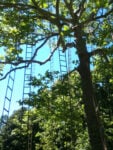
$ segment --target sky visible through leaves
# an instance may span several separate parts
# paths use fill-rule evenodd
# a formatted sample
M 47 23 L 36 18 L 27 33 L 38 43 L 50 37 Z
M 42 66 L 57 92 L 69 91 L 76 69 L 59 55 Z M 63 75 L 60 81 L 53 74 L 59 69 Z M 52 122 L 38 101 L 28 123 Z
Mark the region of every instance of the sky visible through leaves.
M 14 86 L 12 98 L 11 103 L 10 109 L 10 113 L 8 114 L 12 114 L 14 110 L 17 110 L 19 108 L 18 101 L 22 99 L 23 89 L 24 72 L 24 69 L 20 70 L 17 70 L 16 73 Z M 38 74 L 40 74 L 44 75 L 44 74 L 47 70 L 50 71 L 59 71 L 60 69 L 59 58 L 59 54 L 57 50 L 56 52 L 52 58 L 51 61 L 50 61 L 44 65 L 41 66 L 37 64 L 33 64 L 33 76 L 38 76 Z M 6 91 L 8 80 L 8 75 L 7 78 L 1 81 L 0 82 L 0 115 L 2 115 L 2 113 L 5 97 Z M 41 54 L 39 51 L 37 58 L 39 59 L 37 60 L 43 60 L 47 58 L 48 54 L 48 52 L 50 51 L 49 47 L 47 52 L 47 44 L 44 48 L 43 46 L 43 50 L 41 50 Z M 73 62 L 74 59 L 75 61 L 75 51 L 72 51 L 71 49 L 71 64 L 68 64 L 72 67 L 71 70 L 74 67 Z M 4 72 L 7 72 L 9 70 L 10 66 L 10 65 L 6 68 L 4 68 Z

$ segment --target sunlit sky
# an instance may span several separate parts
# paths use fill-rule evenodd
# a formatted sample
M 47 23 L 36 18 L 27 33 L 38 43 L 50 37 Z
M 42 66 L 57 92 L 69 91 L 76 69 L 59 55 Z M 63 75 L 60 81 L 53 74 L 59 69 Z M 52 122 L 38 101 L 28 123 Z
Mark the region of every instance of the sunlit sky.
M 24 73 L 24 69 L 20 70 L 17 70 L 16 73 L 14 85 L 12 97 L 10 108 L 10 113 L 8 114 L 12 114 L 14 110 L 20 109 L 19 108 L 18 101 L 22 99 L 23 91 L 23 87 Z M 40 72 L 40 74 L 44 74 L 47 70 L 52 71 L 59 71 L 60 66 L 59 61 L 59 55 L 58 50 L 57 50 L 54 55 L 52 59 L 52 62 L 50 61 L 44 65 L 39 66 L 41 65 L 35 64 L 33 66 L 33 76 L 37 76 Z M 7 78 L 1 81 L 0 82 L 0 115 L 2 115 L 3 108 L 5 97 L 7 84 L 8 82 L 8 76 Z M 50 51 L 50 49 L 46 47 L 42 47 L 44 48 L 37 54 L 37 58 L 38 60 L 42 60 L 42 61 L 46 59 L 49 55 Z M 71 60 L 72 58 L 71 62 L 75 59 L 76 55 L 75 57 L 75 51 L 70 50 L 72 51 L 71 54 Z M 8 72 L 7 71 L 10 67 L 11 66 L 4 68 L 4 72 Z M 72 62 L 70 65 L 73 69 L 72 65 L 73 65 Z M 51 66 L 52 63 L 52 68 Z
M 24 73 L 24 69 L 20 69 L 22 70 L 17 70 L 16 73 L 14 85 L 12 97 L 11 102 L 9 114 L 11 115 L 15 109 L 16 110 L 20 108 L 19 107 L 18 101 L 21 100 L 22 100 L 23 95 L 23 91 Z M 40 66 L 39 64 L 33 64 L 33 71 L 32 76 L 36 76 L 37 78 L 38 74 L 40 74 L 44 75 L 44 74 L 47 70 L 50 71 L 60 71 L 60 69 L 59 54 L 58 49 L 54 54 L 51 60 L 45 64 Z M 0 81 L 0 116 L 2 115 L 4 102 L 5 98 L 7 85 L 8 81 L 8 75 L 7 78 L 3 80 Z M 75 64 L 71 63 L 76 60 L 77 60 L 76 52 L 75 49 L 68 49 L 66 52 L 68 66 L 71 71 L 75 66 Z M 46 45 L 37 53 L 36 60 L 44 61 L 50 55 L 50 51 L 51 51 L 49 46 L 47 45 Z M 4 72 L 7 72 L 9 70 L 10 66 L 10 65 L 4 68 Z M 95 48 L 90 46 L 86 47 L 91 50 L 93 48 Z M 70 53 L 70 62 L 68 59 L 68 53 Z M 24 56 L 26 54 L 24 53 L 21 55 Z M 2 48 L 1 47 L 0 52 L 2 52 Z M 34 47 L 34 51 L 36 48 L 37 47 Z M 25 53 L 25 49 L 23 47 L 24 51 Z

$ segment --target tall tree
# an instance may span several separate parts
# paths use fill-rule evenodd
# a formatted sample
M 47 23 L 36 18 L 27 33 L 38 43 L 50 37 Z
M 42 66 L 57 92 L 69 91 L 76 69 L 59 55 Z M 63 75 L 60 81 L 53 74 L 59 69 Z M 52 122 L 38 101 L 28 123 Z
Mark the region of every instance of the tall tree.
M 98 108 L 96 104 L 96 98 L 94 93 L 91 72 L 90 65 L 90 61 L 93 56 L 97 54 L 101 54 L 100 57 L 104 57 L 107 52 L 112 49 L 113 45 L 112 40 L 112 33 L 113 29 L 112 24 L 113 8 L 112 2 L 107 0 L 100 1 L 86 0 L 58 0 L 54 1 L 48 0 L 22 0 L 24 1 L 16 0 L 4 0 L 0 2 L 0 4 L 1 38 L 1 46 L 5 46 L 5 57 L 2 57 L 1 64 L 12 64 L 16 66 L 16 69 L 20 68 L 19 65 L 24 64 L 28 64 L 22 66 L 24 67 L 29 66 L 29 63 L 36 63 L 41 65 L 47 62 L 58 48 L 61 47 L 64 53 L 68 47 L 74 49 L 78 56 L 79 60 L 78 66 L 76 69 L 79 73 L 81 77 L 82 86 L 83 98 L 87 120 L 88 129 L 91 145 L 93 150 L 97 149 L 100 150 L 105 150 L 107 149 L 100 122 Z M 45 61 L 40 61 L 35 58 L 38 52 L 52 38 L 54 38 L 53 50 L 49 57 Z M 36 48 L 34 54 L 30 60 L 25 60 L 18 55 L 23 51 L 23 47 L 19 48 L 15 47 L 15 43 L 20 45 L 27 44 L 32 44 L 36 45 Z M 87 46 L 88 44 L 92 44 L 95 50 L 89 51 Z M 72 42 L 67 42 L 70 37 Z M 6 76 L 2 77 L 5 78 Z

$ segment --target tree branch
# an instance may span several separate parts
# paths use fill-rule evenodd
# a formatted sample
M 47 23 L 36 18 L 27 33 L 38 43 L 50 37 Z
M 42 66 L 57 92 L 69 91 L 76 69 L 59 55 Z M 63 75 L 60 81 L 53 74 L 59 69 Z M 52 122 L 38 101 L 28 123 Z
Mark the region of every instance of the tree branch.
M 87 0 L 81 0 L 83 1 L 79 4 L 79 8 L 76 10 L 75 15 L 78 15 L 78 13 L 80 17 L 85 10 L 84 5 L 86 1 Z
M 32 63 L 37 63 L 41 65 L 42 65 L 48 62 L 48 60 L 49 62 L 51 58 L 58 47 L 57 45 L 52 51 L 48 58 L 45 60 L 41 62 L 42 61 L 32 60 Z
M 89 53 L 89 57 L 91 57 L 98 54 L 102 55 L 104 52 L 102 51 L 107 49 L 104 48 L 99 48 L 95 49 L 90 52 Z
M 93 21 L 98 20 L 98 19 L 105 18 L 111 14 L 112 12 L 113 14 L 113 8 L 107 12 L 103 15 L 98 16 L 93 18 L 92 22 Z
M 67 42 L 63 48 L 62 52 L 65 52 L 67 48 L 73 48 L 74 47 L 75 49 L 76 46 L 74 42 L 68 42 L 68 44 Z
M 27 4 L 28 5 L 21 3 L 12 3 L 4 2 L 0 2 L 0 8 L 4 9 L 4 8 L 8 9 L 9 8 L 15 8 L 19 10 L 27 10 L 31 8 L 34 9 L 35 7 L 31 5 Z
M 48 39 L 52 37 L 57 36 L 60 34 L 58 33 L 51 33 L 51 34 L 47 36 L 43 36 L 42 38 L 36 40 L 35 43 L 39 42 L 43 40 Z M 37 34 L 37 36 L 38 36 L 38 35 Z
M 75 14 L 74 16 L 73 6 L 72 8 L 73 2 L 72 1 L 68 2 L 67 0 L 64 0 L 65 4 L 68 9 L 70 13 L 72 18 L 74 18 Z
M 15 65 L 15 66 L 20 64 L 25 63 L 26 65 L 18 67 L 16 67 L 7 72 L 4 76 L 5 77 L 0 78 L 0 80 L 2 80 L 6 78 L 10 73 L 16 70 L 17 70 L 21 69 L 26 68 L 32 63 L 36 63 L 42 65 L 48 62 L 49 60 L 50 62 L 50 60 L 57 48 L 58 48 L 59 44 L 57 43 L 56 47 L 54 48 L 48 58 L 43 61 L 34 60 L 36 53 L 35 54 L 30 60 L 23 60 L 18 63 L 10 62 L 11 63 L 5 62 L 0 62 L 0 64 L 10 64 Z
M 96 49 L 92 51 L 89 53 L 89 57 L 91 57 L 95 55 L 100 55 L 104 57 L 106 61 L 106 62 L 110 62 L 109 61 L 106 54 L 104 53 L 109 49 L 107 48 L 99 48 L 97 49 Z
M 85 26 L 84 25 L 89 23 L 89 22 L 98 20 L 99 19 L 105 18 L 111 14 L 112 12 L 113 14 L 113 7 L 112 9 L 105 13 L 105 14 L 98 16 L 95 17 L 96 14 L 92 12 L 89 16 L 88 19 L 87 19 L 83 22 L 81 22 L 81 26 Z
M 1 2 L 0 3 L 0 8 L 4 9 L 4 8 L 8 9 L 6 8 L 15 8 L 19 10 L 25 10 L 23 11 L 28 10 L 32 9 L 35 10 L 35 14 L 37 11 L 38 16 L 37 17 L 41 18 L 39 19 L 44 19 L 49 21 L 54 24 L 57 25 L 57 19 L 56 14 L 54 14 L 44 9 L 40 8 L 38 4 L 33 0 L 32 1 L 34 5 L 19 3 L 13 3 L 3 2 L 5 3 Z M 62 15 L 59 15 L 60 20 L 62 20 L 64 22 L 68 23 L 68 24 L 72 22 L 72 20 L 68 18 L 66 18 Z
M 0 81 L 5 79 L 10 73 L 16 70 L 22 69 L 28 67 L 30 65 L 28 64 L 20 67 L 16 67 L 8 71 L 4 76 L 5 77 L 0 78 Z
M 60 0 L 56 0 L 56 14 L 57 18 L 59 18 L 59 8 Z M 58 19 L 58 20 L 59 20 L 60 19 Z

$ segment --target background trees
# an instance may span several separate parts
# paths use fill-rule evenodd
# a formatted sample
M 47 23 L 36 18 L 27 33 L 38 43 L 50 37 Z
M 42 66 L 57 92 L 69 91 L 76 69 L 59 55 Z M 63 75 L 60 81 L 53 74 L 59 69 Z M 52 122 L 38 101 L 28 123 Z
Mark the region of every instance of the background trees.
M 34 0 L 28 1 L 9 1 L 8 0 L 0 2 L 1 26 L 1 44 L 4 48 L 5 58 L 3 55 L 0 64 L 12 64 L 18 67 L 20 65 L 24 64 L 23 67 L 27 66 L 31 63 L 36 63 L 41 65 L 47 62 L 51 57 L 59 46 L 64 53 L 68 47 L 74 49 L 78 56 L 79 61 L 78 65 L 76 69 L 79 73 L 81 78 L 81 84 L 83 96 L 83 102 L 85 107 L 85 111 L 87 120 L 88 131 L 91 145 L 94 150 L 96 149 L 103 150 L 107 149 L 99 117 L 98 106 L 96 102 L 97 98 L 95 94 L 91 72 L 91 61 L 93 56 L 98 54 L 98 58 L 106 58 L 107 53 L 112 52 L 112 33 L 113 29 L 112 24 L 112 12 L 113 10 L 112 3 L 106 0 L 101 2 L 97 1 L 96 2 L 83 0 L 79 1 L 73 0 L 69 0 L 45 1 L 38 1 Z M 52 44 L 53 49 L 51 54 L 46 60 L 42 61 L 36 58 L 36 56 L 41 49 L 49 40 L 54 38 L 54 42 Z M 23 44 L 32 45 L 30 44 L 36 45 L 35 52 L 30 60 L 26 60 L 20 55 L 24 51 Z M 92 45 L 92 49 L 90 52 L 87 45 Z M 69 43 L 68 39 L 72 39 Z
M 67 76 L 66 76 L 62 85 L 62 80 L 58 80 L 51 88 L 49 84 L 52 76 L 52 74 L 47 71 L 46 76 L 42 76 L 39 79 L 33 78 L 32 83 L 38 89 L 36 93 L 32 93 L 32 98 L 29 100 L 25 100 L 25 102 L 34 108 L 29 112 L 30 116 L 30 123 L 31 127 L 29 133 L 27 128 L 28 122 L 28 114 L 27 110 L 23 111 L 22 120 L 20 120 L 21 116 L 21 110 L 16 112 L 10 117 L 8 122 L 8 126 L 4 128 L 2 132 L 3 136 L 2 137 L 4 150 L 8 146 L 9 149 L 13 148 L 14 150 L 19 144 L 19 148 L 24 149 L 27 147 L 28 141 L 28 134 L 32 134 L 32 147 L 37 150 L 40 149 L 75 149 L 80 150 L 78 149 L 90 150 L 91 148 L 89 142 L 87 128 L 86 117 L 84 113 L 84 107 L 82 99 L 81 86 L 80 78 L 77 73 L 72 73 L 69 80 L 71 82 L 67 82 Z M 112 120 L 113 122 L 112 113 L 112 90 L 106 92 L 107 86 L 108 88 L 110 84 L 105 82 L 104 78 L 106 73 L 99 70 L 103 67 L 98 64 L 93 73 L 93 78 L 94 76 L 93 82 L 95 90 L 97 97 L 97 102 L 99 107 L 101 119 L 102 123 L 103 122 L 105 133 L 108 150 L 112 150 L 113 146 L 112 144 L 113 142 L 112 133 L 113 135 L 112 126 Z M 108 67 L 106 68 L 107 78 L 111 72 Z M 72 95 L 67 95 L 69 89 Z M 103 62 L 99 62 L 104 66 Z M 111 87 L 113 86 L 111 83 Z M 76 87 L 75 85 L 76 82 Z
M 66 81 L 64 78 L 64 82 L 63 85 L 61 80 L 58 80 L 51 88 L 47 88 L 49 87 L 49 81 L 47 85 L 47 80 L 51 80 L 50 76 L 46 76 L 39 79 L 33 78 L 33 80 L 32 84 L 36 87 L 38 87 L 37 93 L 32 93 L 32 98 L 28 100 L 25 100 L 25 103 L 27 103 L 31 106 L 34 106 L 32 110 L 29 111 L 30 116 L 29 117 L 30 121 L 30 125 L 31 127 L 29 131 L 27 127 L 28 123 L 28 114 L 27 110 L 23 111 L 21 110 L 14 112 L 14 114 L 9 118 L 8 122 L 8 126 L 4 127 L 2 134 L 3 134 L 2 138 L 4 142 L 3 143 L 3 148 L 15 149 L 17 146 L 22 149 L 26 149 L 27 148 L 28 140 L 27 136 L 32 133 L 32 148 L 37 150 L 40 149 L 75 149 L 88 149 L 90 146 L 88 140 L 88 134 L 86 125 L 86 121 L 84 113 L 84 108 L 81 97 L 81 90 L 79 80 L 74 74 L 72 74 L 70 80 L 69 85 L 66 78 Z M 72 95 L 68 95 L 68 91 L 70 88 L 71 94 Z M 76 87 L 74 86 L 76 81 Z M 75 91 L 76 93 L 76 98 L 75 95 Z M 23 116 L 21 119 L 21 115 Z

